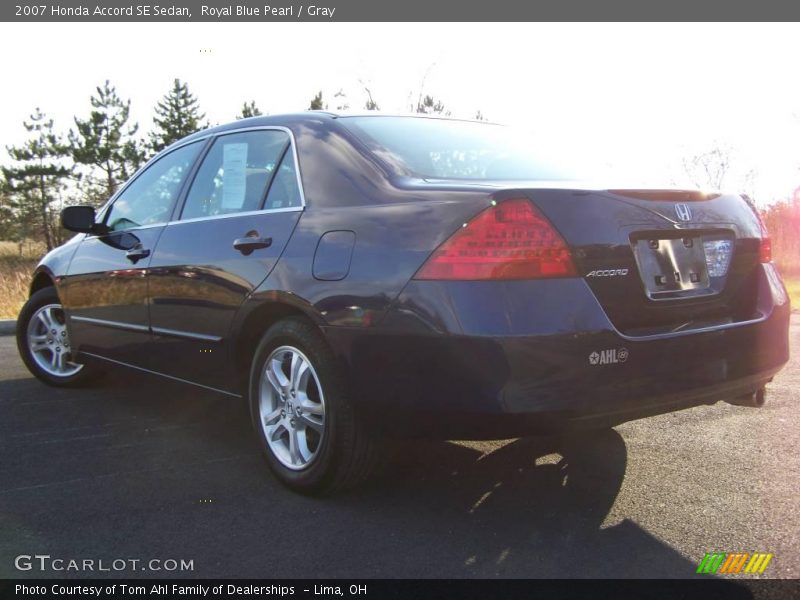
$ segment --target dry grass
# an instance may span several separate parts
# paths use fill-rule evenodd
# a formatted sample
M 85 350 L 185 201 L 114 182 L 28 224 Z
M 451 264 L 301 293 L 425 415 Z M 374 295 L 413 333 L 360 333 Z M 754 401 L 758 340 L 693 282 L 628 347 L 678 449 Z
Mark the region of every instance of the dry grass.
M 792 277 L 786 277 L 784 281 L 791 300 L 791 305 L 794 310 L 800 310 L 800 276 L 796 276 Z
M 0 245 L 0 319 L 15 319 L 27 298 L 32 273 L 38 261 L 45 251 L 44 247 L 33 243 L 23 244 L 21 254 L 19 245 L 15 243 L 2 241 Z
M 33 260 L 38 261 L 46 252 L 46 247 L 43 243 L 31 241 L 26 241 L 21 243 L 0 240 L 0 258 L 15 258 Z

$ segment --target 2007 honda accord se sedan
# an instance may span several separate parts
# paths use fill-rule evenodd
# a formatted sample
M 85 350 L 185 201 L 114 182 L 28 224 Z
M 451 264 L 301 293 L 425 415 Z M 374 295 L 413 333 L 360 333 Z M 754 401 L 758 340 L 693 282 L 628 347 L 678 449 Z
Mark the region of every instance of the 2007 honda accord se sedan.
M 369 472 L 389 438 L 493 439 L 615 425 L 628 420 L 722 400 L 755 407 L 764 403 L 764 387 L 788 360 L 789 300 L 774 264 L 765 228 L 747 196 L 682 190 L 588 185 L 538 145 L 500 125 L 416 116 L 306 114 L 251 118 L 193 134 L 156 155 L 99 210 L 75 205 L 62 211 L 62 226 L 80 234 L 47 255 L 35 270 L 29 300 L 18 317 L 18 346 L 26 366 L 43 382 L 60 387 L 84 382 L 103 368 L 118 364 L 247 400 L 256 434 L 272 472 L 291 489 L 310 494 L 329 493 L 359 481 Z

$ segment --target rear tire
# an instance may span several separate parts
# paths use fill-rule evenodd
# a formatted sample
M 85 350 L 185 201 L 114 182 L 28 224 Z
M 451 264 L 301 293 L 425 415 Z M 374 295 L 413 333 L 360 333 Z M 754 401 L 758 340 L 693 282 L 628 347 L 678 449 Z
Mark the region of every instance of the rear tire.
M 33 375 L 46 384 L 58 387 L 71 387 L 85 384 L 99 373 L 95 365 L 79 363 L 73 359 L 72 350 L 66 325 L 63 308 L 54 287 L 46 287 L 35 292 L 24 305 L 17 320 L 16 339 L 19 352 L 24 364 Z
M 309 495 L 325 495 L 353 487 L 370 475 L 378 464 L 382 446 L 358 417 L 347 390 L 340 366 L 318 329 L 305 319 L 292 317 L 278 322 L 266 332 L 256 350 L 250 374 L 249 397 L 251 419 L 263 453 L 272 472 L 284 485 L 297 492 Z

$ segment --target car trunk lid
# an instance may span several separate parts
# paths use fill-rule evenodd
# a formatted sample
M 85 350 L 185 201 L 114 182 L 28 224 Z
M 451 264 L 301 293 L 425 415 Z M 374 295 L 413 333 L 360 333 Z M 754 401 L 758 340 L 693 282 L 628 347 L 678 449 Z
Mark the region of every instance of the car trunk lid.
M 750 319 L 754 315 L 756 299 L 756 269 L 762 232 L 758 216 L 740 195 L 710 194 L 693 191 L 616 189 L 612 190 L 526 189 L 504 191 L 495 195 L 499 198 L 518 196 L 521 191 L 533 201 L 558 230 L 572 250 L 578 273 L 587 283 L 613 323 L 621 332 L 632 336 L 647 335 Z

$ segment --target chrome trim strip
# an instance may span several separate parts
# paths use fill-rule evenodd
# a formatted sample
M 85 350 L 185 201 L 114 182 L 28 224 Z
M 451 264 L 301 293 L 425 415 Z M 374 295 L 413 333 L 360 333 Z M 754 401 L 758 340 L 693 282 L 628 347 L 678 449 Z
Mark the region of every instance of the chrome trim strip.
M 165 222 L 161 222 L 159 223 L 151 224 L 115 230 L 97 234 L 93 233 L 87 234 L 87 239 L 98 239 L 102 238 L 118 233 L 140 231 L 160 227 L 165 227 L 167 223 Z
M 150 333 L 150 328 L 146 326 L 127 323 L 79 316 L 71 316 L 68 318 L 72 321 L 84 322 L 95 325 L 118 329 L 140 332 Z
M 77 321 L 110 328 L 162 335 L 209 342 L 218 343 L 222 342 L 222 337 L 218 336 L 188 332 L 158 327 L 151 327 L 114 321 L 78 316 L 71 316 L 70 319 Z
M 191 219 L 171 221 L 165 224 L 171 226 L 202 221 L 239 217 L 286 212 L 300 212 L 304 210 L 304 207 L 286 207 L 288 208 L 272 209 L 268 209 L 253 211 L 248 211 L 242 212 L 191 218 Z
M 218 336 L 194 333 L 158 327 L 150 327 L 151 331 L 155 334 L 188 339 L 218 343 L 222 342 L 222 337 Z
M 653 341 L 707 333 L 719 332 L 731 329 L 755 325 L 763 322 L 769 319 L 772 313 L 765 313 L 759 310 L 758 315 L 751 319 L 731 323 L 712 325 L 698 328 L 643 335 L 639 336 L 622 333 L 611 321 L 604 309 L 603 313 L 611 331 L 616 335 L 625 340 L 632 342 L 642 342 Z M 585 278 L 579 277 L 580 281 L 589 289 L 589 285 Z
M 159 376 L 183 383 L 185 383 L 212 391 L 220 393 L 237 398 L 241 398 L 241 395 L 201 384 L 169 375 L 120 361 L 83 351 L 78 353 L 88 356 L 140 371 Z
M 631 342 L 644 341 L 652 341 L 692 335 L 724 331 L 725 330 L 754 325 L 765 322 L 770 316 L 761 312 L 759 317 L 745 321 L 741 321 L 710 326 L 693 329 L 683 330 L 640 336 L 635 336 L 624 334 L 615 328 L 615 333 L 622 338 Z

